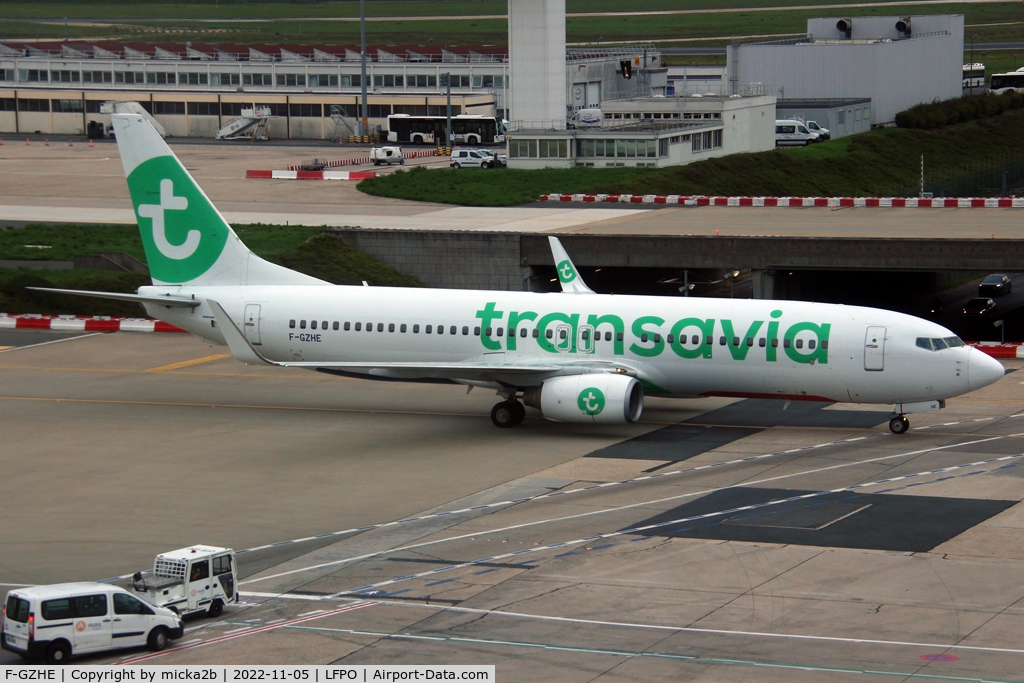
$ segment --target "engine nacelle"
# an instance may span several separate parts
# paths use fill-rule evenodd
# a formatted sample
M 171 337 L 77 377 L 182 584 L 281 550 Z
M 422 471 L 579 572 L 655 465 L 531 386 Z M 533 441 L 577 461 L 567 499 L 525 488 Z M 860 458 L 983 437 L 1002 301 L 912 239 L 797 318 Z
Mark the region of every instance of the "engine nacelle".
M 587 374 L 555 377 L 543 382 L 541 386 L 525 391 L 524 400 L 527 405 L 541 410 L 545 418 L 553 421 L 619 424 L 636 422 L 640 418 L 643 408 L 643 392 L 641 384 L 633 377 L 608 373 Z

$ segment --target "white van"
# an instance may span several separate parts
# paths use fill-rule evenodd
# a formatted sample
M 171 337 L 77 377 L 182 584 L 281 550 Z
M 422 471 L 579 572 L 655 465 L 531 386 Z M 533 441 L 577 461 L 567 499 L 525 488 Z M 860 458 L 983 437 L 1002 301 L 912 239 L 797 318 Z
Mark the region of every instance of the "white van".
M 787 120 L 776 120 L 776 131 L 775 136 L 776 146 L 789 145 L 808 145 L 818 141 L 819 135 L 809 130 L 803 122 L 795 119 Z
M 386 164 L 390 165 L 394 163 L 404 165 L 404 155 L 401 147 L 393 146 L 386 146 L 382 147 L 375 147 L 371 149 L 370 158 L 375 166 Z
M 4 607 L 3 629 L 0 633 L 0 647 L 28 659 L 44 659 L 47 664 L 63 664 L 73 655 L 146 645 L 155 651 L 163 650 L 169 641 L 183 637 L 183 626 L 179 616 L 170 610 L 144 602 L 122 588 L 108 584 L 83 582 L 19 588 L 8 592 Z
M 450 167 L 454 169 L 465 168 L 479 168 L 486 169 L 495 167 L 496 163 L 495 159 L 492 155 L 479 150 L 454 148 L 450 158 Z

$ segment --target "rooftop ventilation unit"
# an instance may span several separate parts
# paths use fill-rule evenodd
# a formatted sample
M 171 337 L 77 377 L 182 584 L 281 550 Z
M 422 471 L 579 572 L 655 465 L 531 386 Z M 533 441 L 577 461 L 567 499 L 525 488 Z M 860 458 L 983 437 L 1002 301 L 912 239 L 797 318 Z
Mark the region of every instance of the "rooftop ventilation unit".
M 895 25 L 895 29 L 900 33 L 908 36 L 912 33 L 911 24 L 911 16 L 904 16 L 899 18 Z
M 850 39 L 852 35 L 852 18 L 840 18 L 836 24 L 836 28 L 845 38 Z

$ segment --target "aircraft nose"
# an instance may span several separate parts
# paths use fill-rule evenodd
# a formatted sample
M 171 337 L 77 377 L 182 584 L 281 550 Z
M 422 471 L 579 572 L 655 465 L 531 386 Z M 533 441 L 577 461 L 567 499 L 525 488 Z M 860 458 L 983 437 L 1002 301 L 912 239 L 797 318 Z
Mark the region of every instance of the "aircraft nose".
M 968 364 L 968 381 L 971 391 L 985 387 L 997 381 L 1004 376 L 1005 370 L 1002 363 L 974 347 L 969 355 Z

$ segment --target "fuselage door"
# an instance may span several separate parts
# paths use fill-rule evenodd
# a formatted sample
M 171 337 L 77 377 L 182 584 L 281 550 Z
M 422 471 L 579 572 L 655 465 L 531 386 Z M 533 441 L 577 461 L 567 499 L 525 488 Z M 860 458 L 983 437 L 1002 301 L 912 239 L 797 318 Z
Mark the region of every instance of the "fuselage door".
M 260 320 L 260 304 L 247 304 L 245 309 L 244 320 L 244 333 L 249 342 L 255 345 L 261 345 L 259 324 Z
M 571 352 L 574 342 L 572 326 L 565 324 L 559 324 L 555 329 L 555 347 L 558 352 Z
M 884 371 L 884 351 L 886 328 L 877 326 L 869 326 L 866 332 L 864 352 L 864 367 L 866 371 Z
M 577 345 L 577 352 L 589 354 L 595 352 L 595 332 L 593 327 L 589 325 L 581 325 L 579 328 L 579 339 Z

